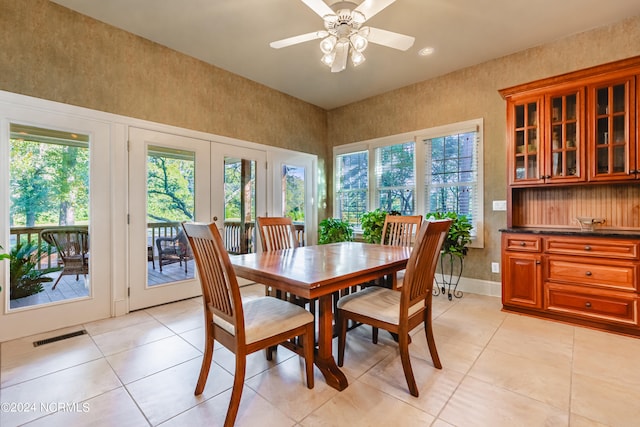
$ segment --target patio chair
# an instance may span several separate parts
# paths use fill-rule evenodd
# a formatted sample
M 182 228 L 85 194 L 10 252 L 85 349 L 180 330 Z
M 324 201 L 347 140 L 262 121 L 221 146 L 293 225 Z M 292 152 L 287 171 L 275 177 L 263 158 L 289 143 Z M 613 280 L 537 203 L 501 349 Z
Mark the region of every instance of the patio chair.
M 338 334 L 338 366 L 343 366 L 346 340 L 347 319 L 381 328 L 398 335 L 399 351 L 406 381 L 411 395 L 419 396 L 409 356 L 410 331 L 422 323 L 433 363 L 438 370 L 442 368 L 433 336 L 432 323 L 432 293 L 435 271 L 441 248 L 452 222 L 451 220 L 425 222 L 421 227 L 408 262 L 404 284 L 399 291 L 377 286 L 372 286 L 341 298 L 338 302 L 337 318 Z
M 78 281 L 81 273 L 85 278 L 89 271 L 89 242 L 88 229 L 84 227 L 57 227 L 59 228 L 44 229 L 40 231 L 41 238 L 52 247 L 55 247 L 58 255 L 58 263 L 62 265 L 62 269 L 52 288 L 53 291 L 62 277 L 66 275 L 75 275 Z
M 160 237 L 155 240 L 158 256 L 159 271 L 163 272 L 163 266 L 173 263 L 179 262 L 181 267 L 184 261 L 184 270 L 186 275 L 188 271 L 187 266 L 187 261 L 192 257 L 188 243 L 183 231 L 179 229 L 175 236 Z
M 297 351 L 303 355 L 305 360 L 306 382 L 309 389 L 314 387 L 313 365 L 314 361 L 314 342 L 313 338 L 314 318 L 308 311 L 294 304 L 268 296 L 242 301 L 236 275 L 215 223 L 209 224 L 183 223 L 183 227 L 194 254 L 204 298 L 205 330 L 205 349 L 199 376 L 194 395 L 200 395 L 204 390 L 211 364 L 214 347 L 214 339 L 236 355 L 236 362 L 233 387 L 224 426 L 229 427 L 233 426 L 241 399 L 246 369 L 246 356 L 256 351 L 269 348 L 296 336 L 302 337 L 302 348 L 298 347 Z

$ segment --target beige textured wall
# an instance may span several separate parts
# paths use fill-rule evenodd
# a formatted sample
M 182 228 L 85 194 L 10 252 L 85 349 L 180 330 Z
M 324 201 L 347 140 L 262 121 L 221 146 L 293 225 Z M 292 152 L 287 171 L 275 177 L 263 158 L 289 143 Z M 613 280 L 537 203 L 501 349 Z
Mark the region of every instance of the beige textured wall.
M 500 275 L 490 273 L 490 261 L 500 261 L 500 234 L 498 230 L 506 225 L 506 215 L 502 212 L 492 212 L 492 201 L 506 199 L 506 104 L 498 93 L 500 89 L 640 54 L 640 17 L 634 17 L 613 25 L 572 36 L 568 38 L 406 87 L 328 112 L 328 142 L 334 146 L 433 127 L 450 123 L 479 118 L 484 118 L 485 224 L 485 250 L 471 250 L 465 262 L 465 277 L 499 281 Z
M 0 0 L 0 89 L 12 92 L 132 117 L 318 155 L 320 170 L 323 175 L 327 157 L 330 152 L 326 147 L 326 111 L 310 104 L 82 15 L 45 0 Z M 326 189 L 320 188 L 320 194 L 326 194 Z

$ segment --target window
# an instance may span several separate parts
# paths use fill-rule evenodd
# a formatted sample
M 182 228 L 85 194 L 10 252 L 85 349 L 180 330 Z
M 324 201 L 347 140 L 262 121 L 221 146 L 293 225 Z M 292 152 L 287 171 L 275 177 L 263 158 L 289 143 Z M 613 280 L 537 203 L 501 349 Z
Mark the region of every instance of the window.
M 425 148 L 425 212 L 454 212 L 467 217 L 473 226 L 472 237 L 477 237 L 478 225 L 478 210 L 482 208 L 477 204 L 478 194 L 478 157 L 477 153 L 479 145 L 478 132 L 474 130 L 466 132 L 431 138 L 424 140 Z
M 360 151 L 336 156 L 335 166 L 336 176 L 336 216 L 341 219 L 358 226 L 362 215 L 367 211 L 368 201 L 368 170 L 369 164 L 367 151 Z
M 375 166 L 376 172 L 376 187 L 378 198 L 376 206 L 388 212 L 393 211 L 397 211 L 404 215 L 412 215 L 415 211 L 415 180 L 414 149 L 415 145 L 412 141 L 407 143 L 399 144 L 381 147 L 376 149 L 376 162 Z
M 404 215 L 419 214 L 426 216 L 428 212 L 443 211 L 454 211 L 469 218 L 472 224 L 472 247 L 483 247 L 483 208 L 482 148 L 483 120 L 479 119 L 377 139 L 335 147 L 335 216 L 352 223 L 358 231 L 361 216 L 368 211 L 378 208 L 388 211 L 399 211 Z

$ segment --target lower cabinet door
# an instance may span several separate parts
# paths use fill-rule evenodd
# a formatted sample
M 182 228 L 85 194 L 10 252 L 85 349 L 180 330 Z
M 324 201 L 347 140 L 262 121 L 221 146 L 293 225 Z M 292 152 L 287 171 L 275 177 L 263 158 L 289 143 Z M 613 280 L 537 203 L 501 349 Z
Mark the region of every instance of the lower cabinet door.
M 542 308 L 541 271 L 541 258 L 540 254 L 516 253 L 505 252 L 503 260 L 503 304 L 507 305 L 531 308 Z

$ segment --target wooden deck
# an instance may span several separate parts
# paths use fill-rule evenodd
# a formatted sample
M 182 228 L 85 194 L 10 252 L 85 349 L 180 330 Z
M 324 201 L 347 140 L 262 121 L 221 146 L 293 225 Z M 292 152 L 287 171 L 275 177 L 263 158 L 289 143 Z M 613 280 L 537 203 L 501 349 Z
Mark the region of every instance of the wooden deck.
M 34 295 L 10 301 L 10 309 L 14 309 L 43 304 L 85 297 L 89 296 L 90 288 L 89 286 L 90 276 L 86 277 L 87 283 L 85 287 L 85 279 L 81 274 L 78 281 L 75 280 L 75 276 L 69 275 L 63 276 L 59 282 L 55 290 L 52 290 L 53 285 L 59 274 L 58 272 L 47 275 L 54 280 L 43 284 L 44 291 Z M 188 260 L 187 273 L 185 276 L 184 268 L 184 264 L 175 263 L 163 266 L 163 271 L 161 274 L 156 260 L 155 269 L 149 261 L 147 266 L 149 286 L 159 285 L 176 281 L 188 279 L 193 279 L 196 267 L 193 260 Z

